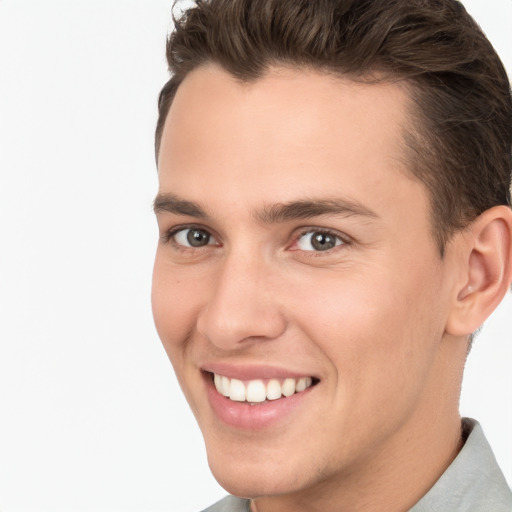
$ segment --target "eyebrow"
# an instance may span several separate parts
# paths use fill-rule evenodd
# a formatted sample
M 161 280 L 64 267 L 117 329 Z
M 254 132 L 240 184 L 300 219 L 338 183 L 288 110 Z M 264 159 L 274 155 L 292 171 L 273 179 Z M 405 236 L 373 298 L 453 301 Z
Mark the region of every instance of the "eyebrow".
M 191 201 L 181 199 L 173 194 L 165 194 L 159 193 L 156 197 L 153 203 L 153 209 L 155 213 L 172 213 L 174 214 L 188 216 L 205 219 L 209 217 L 205 211 L 198 204 Z
M 380 218 L 375 212 L 357 201 L 346 199 L 312 199 L 310 200 L 303 200 L 293 201 L 286 203 L 281 203 L 265 207 L 257 216 L 263 223 L 270 224 L 283 222 L 300 219 L 306 219 L 325 215 L 358 216 L 373 218 Z
M 339 215 L 347 217 L 354 216 L 359 216 L 378 219 L 379 217 L 375 212 L 359 202 L 349 199 L 309 199 L 293 201 L 265 206 L 261 211 L 255 212 L 256 218 L 265 224 L 275 224 L 293 220 L 304 219 L 327 215 Z M 194 202 L 182 199 L 173 194 L 159 193 L 153 203 L 154 213 L 170 213 L 204 219 L 208 219 L 209 215 L 200 205 Z

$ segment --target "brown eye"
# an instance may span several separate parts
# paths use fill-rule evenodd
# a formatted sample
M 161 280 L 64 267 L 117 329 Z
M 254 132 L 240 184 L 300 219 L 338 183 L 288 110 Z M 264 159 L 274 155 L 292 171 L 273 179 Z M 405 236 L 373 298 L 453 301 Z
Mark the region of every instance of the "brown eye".
M 299 239 L 297 243 L 298 248 L 305 251 L 327 251 L 344 243 L 338 236 L 328 232 L 318 231 L 311 231 L 302 235 Z

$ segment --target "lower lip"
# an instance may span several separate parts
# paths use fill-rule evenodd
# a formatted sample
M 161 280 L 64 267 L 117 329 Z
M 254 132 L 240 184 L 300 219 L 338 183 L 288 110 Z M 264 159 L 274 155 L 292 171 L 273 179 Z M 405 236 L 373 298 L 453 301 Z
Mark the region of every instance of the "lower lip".
M 205 377 L 207 393 L 211 407 L 216 415 L 221 421 L 230 426 L 238 429 L 251 430 L 260 430 L 274 425 L 287 418 L 293 411 L 307 400 L 311 392 L 315 386 L 312 386 L 301 392 L 295 394 L 289 397 L 285 397 L 275 400 L 262 402 L 252 405 L 247 402 L 239 402 L 230 400 L 219 393 L 216 389 L 212 381 L 211 374 L 206 373 Z

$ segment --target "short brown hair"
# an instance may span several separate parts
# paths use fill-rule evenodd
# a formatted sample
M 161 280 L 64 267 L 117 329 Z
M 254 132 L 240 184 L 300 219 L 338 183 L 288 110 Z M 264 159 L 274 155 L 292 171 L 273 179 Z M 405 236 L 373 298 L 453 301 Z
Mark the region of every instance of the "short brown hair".
M 155 147 L 157 157 L 166 116 L 178 86 L 189 72 L 207 63 L 216 63 L 239 80 L 256 81 L 272 66 L 286 65 L 311 68 L 357 79 L 407 80 L 413 105 L 411 125 L 404 134 L 408 168 L 427 188 L 430 194 L 433 231 L 442 252 L 451 234 L 467 225 L 486 209 L 499 204 L 509 205 L 512 163 L 512 101 L 509 81 L 502 63 L 489 41 L 458 0 L 197 0 L 196 6 L 184 12 L 175 22 L 175 29 L 167 41 L 167 56 L 171 77 L 161 91 L 158 104 L 159 116 L 156 130 Z

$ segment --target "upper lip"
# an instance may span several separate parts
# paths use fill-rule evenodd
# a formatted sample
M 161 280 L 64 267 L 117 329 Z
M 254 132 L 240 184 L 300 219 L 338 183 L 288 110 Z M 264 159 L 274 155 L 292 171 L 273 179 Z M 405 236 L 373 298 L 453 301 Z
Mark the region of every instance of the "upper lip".
M 237 364 L 221 362 L 211 362 L 201 366 L 201 370 L 208 372 L 224 376 L 241 380 L 270 379 L 300 378 L 303 377 L 314 377 L 311 373 L 293 370 L 273 365 L 249 364 Z

